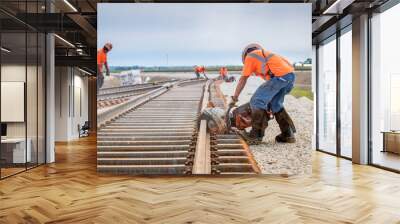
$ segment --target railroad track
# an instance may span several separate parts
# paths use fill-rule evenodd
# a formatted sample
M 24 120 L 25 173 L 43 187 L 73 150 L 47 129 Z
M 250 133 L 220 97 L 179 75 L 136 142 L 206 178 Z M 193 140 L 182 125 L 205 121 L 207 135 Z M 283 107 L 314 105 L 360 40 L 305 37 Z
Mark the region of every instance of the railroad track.
M 130 102 L 130 106 L 126 106 L 117 113 L 104 119 L 105 116 L 101 116 L 103 120 L 98 130 L 97 143 L 98 152 L 97 167 L 99 172 L 131 174 L 254 174 L 260 171 L 254 162 L 246 144 L 236 135 L 218 135 L 208 132 L 205 120 L 199 120 L 200 112 L 207 106 L 209 99 L 214 96 L 210 90 L 211 82 L 187 80 L 173 86 L 152 90 L 145 98 Z
M 261 172 L 251 153 L 247 144 L 243 139 L 236 134 L 215 134 L 211 133 L 212 142 L 216 142 L 211 145 L 212 155 L 213 159 L 212 168 L 213 172 L 219 174 L 256 174 Z M 222 108 L 226 108 L 226 103 L 224 98 L 222 94 L 218 89 L 216 83 L 213 83 L 210 87 L 210 100 L 214 106 Z
M 98 102 L 115 100 L 115 99 L 126 98 L 143 94 L 143 93 L 159 88 L 165 84 L 173 82 L 175 82 L 178 80 L 167 80 L 169 81 L 155 82 L 154 83 L 138 84 L 125 86 L 115 87 L 104 88 L 100 89 L 97 95 L 97 100 Z
M 133 97 L 142 95 L 153 90 L 161 88 L 162 86 L 177 82 L 179 80 L 173 79 L 172 80 L 157 82 L 153 83 L 139 84 L 117 87 L 112 87 L 100 89 L 99 93 L 97 95 L 97 109 L 101 109 L 119 104 L 123 103 L 127 101 Z M 195 81 L 192 79 L 180 80 L 182 81 Z
M 108 94 L 112 93 L 116 93 L 126 91 L 136 90 L 137 89 L 151 87 L 157 85 L 162 85 L 166 83 L 168 83 L 172 81 L 178 81 L 177 79 L 173 79 L 171 80 L 161 81 L 157 82 L 147 83 L 142 84 L 138 84 L 123 86 L 113 87 L 101 88 L 98 93 L 98 95 Z
M 137 86 L 131 87 L 117 91 L 113 92 L 103 93 L 97 95 L 97 100 L 100 101 L 111 100 L 115 99 L 131 97 L 132 96 L 136 96 L 144 93 L 148 91 L 153 90 L 162 86 L 162 84 L 156 84 L 149 86 L 148 87 L 145 83 L 146 86 L 142 87 Z

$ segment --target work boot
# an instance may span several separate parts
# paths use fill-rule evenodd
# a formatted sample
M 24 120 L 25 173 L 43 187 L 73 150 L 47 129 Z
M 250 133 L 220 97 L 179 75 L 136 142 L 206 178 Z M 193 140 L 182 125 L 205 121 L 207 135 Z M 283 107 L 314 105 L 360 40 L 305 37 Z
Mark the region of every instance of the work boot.
M 263 139 L 264 135 L 265 129 L 267 126 L 267 122 L 265 121 L 265 117 L 266 113 L 264 110 L 256 109 L 252 111 L 251 118 L 252 128 L 250 132 L 248 133 L 245 131 L 239 133 L 245 140 L 249 145 L 257 145 L 261 143 Z
M 275 113 L 275 118 L 277 122 L 279 125 L 281 132 L 281 134 L 277 135 L 275 139 L 277 141 L 275 142 L 288 143 L 292 143 L 296 142 L 296 140 L 294 134 L 296 131 L 294 124 L 292 120 L 289 115 L 284 108 L 279 112 Z
M 262 142 L 262 138 L 258 136 L 260 135 L 259 131 L 253 129 L 252 128 L 250 132 L 246 132 L 245 130 L 239 131 L 238 134 L 245 140 L 248 145 L 257 145 L 261 143 Z

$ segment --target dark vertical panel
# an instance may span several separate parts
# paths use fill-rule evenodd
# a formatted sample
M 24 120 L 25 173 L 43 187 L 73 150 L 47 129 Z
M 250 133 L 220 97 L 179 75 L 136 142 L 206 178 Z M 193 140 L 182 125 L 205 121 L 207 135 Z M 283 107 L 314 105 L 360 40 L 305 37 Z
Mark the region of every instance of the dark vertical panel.
M 47 87 L 47 78 L 48 74 L 47 69 L 47 46 L 48 42 L 47 39 L 48 33 L 45 33 L 44 38 L 44 51 L 45 55 L 43 56 L 44 58 L 44 75 L 43 79 L 44 85 L 44 109 L 44 137 L 43 135 L 44 141 L 44 163 L 47 163 L 47 120 L 47 92 L 48 94 Z M 46 14 L 47 12 L 47 5 L 46 7 Z
M 36 67 L 36 145 L 37 143 L 36 151 L 37 149 L 36 158 L 36 167 L 39 163 L 39 35 L 37 31 L 36 34 L 36 52 L 37 56 Z
M 39 34 L 40 33 L 36 32 L 36 59 L 37 57 L 36 66 L 36 145 L 37 143 L 36 149 L 37 153 L 36 154 L 36 162 L 35 166 L 38 166 L 39 162 Z M 39 13 L 39 4 L 38 0 L 36 2 L 36 13 Z
M 2 165 L 3 167 L 1 152 L 2 152 L 1 139 L 0 140 L 0 179 L 2 179 Z M 1 84 L 2 78 L 2 53 L 0 49 L 0 84 Z M 2 23 L 0 23 L 0 48 L 2 45 Z M 2 124 L 1 121 L 1 90 L 1 85 L 0 86 L 0 124 Z
M 40 151 L 38 165 L 44 164 L 45 162 L 46 142 L 45 144 L 46 138 L 45 133 L 46 123 L 45 118 L 46 114 L 45 109 L 46 111 L 45 103 L 46 95 L 46 86 L 45 65 L 46 55 L 45 51 L 46 37 L 44 33 L 39 33 L 39 57 L 40 55 L 39 64 L 40 68 L 39 73 L 39 78 L 38 87 L 39 85 L 38 94 L 38 129 L 39 129 L 38 133 L 40 148 L 39 146 Z
M 71 117 L 71 106 L 70 108 L 71 102 L 71 86 L 72 85 L 71 81 L 72 83 L 71 78 L 71 71 L 72 73 L 71 69 L 68 69 L 71 67 L 67 67 L 67 71 L 69 71 L 68 76 L 68 117 Z
M 72 112 L 73 117 L 75 118 L 75 68 L 73 67 L 71 67 L 72 73 L 71 77 L 72 85 Z
M 47 69 L 47 46 L 48 42 L 47 39 L 48 33 L 46 32 L 44 36 L 44 57 L 43 55 L 44 61 L 44 76 L 42 81 L 44 81 L 44 112 L 44 137 L 43 135 L 44 141 L 44 163 L 47 163 L 47 144 L 48 146 L 47 139 L 47 92 L 48 94 L 47 87 L 47 78 L 48 74 Z M 45 6 L 45 13 L 46 13 L 50 12 L 48 11 L 49 5 L 48 0 L 45 0 L 44 4 Z
M 367 73 L 367 78 L 368 88 L 367 93 L 368 91 L 367 100 L 368 104 L 367 106 L 368 110 L 367 115 L 368 122 L 367 126 L 368 130 L 368 164 L 373 164 L 373 158 L 372 137 L 372 101 L 371 103 L 372 98 L 371 96 L 372 92 L 371 75 L 372 67 L 371 63 L 372 49 L 372 28 L 371 24 L 372 16 L 372 12 L 368 12 L 368 23 L 367 40 L 368 44 L 367 65 L 368 66 Z
M 316 113 L 316 149 L 319 149 L 319 109 L 318 105 L 319 101 L 319 45 L 316 45 L 316 67 L 315 65 L 316 73 L 316 79 L 315 77 L 316 85 L 316 101 L 315 105 Z
M 62 93 L 61 95 L 62 91 L 62 78 L 64 75 L 62 71 L 62 69 L 59 75 L 58 74 L 59 86 L 59 92 L 60 90 L 59 99 L 60 97 L 59 102 L 60 102 L 59 105 L 60 119 L 62 116 Z
M 27 126 L 27 83 L 28 77 L 27 79 L 28 69 L 28 27 L 26 23 L 25 24 L 25 79 L 24 98 L 24 113 L 25 133 L 25 169 L 26 171 L 28 167 L 27 164 L 28 157 L 26 156 L 28 155 L 27 150 L 28 145 L 27 138 L 28 131 Z M 27 12 L 27 7 L 28 1 L 26 0 L 25 3 L 25 12 Z M 27 13 L 25 13 L 25 21 L 27 21 Z
M 96 77 L 90 76 L 88 78 L 88 112 L 89 114 L 88 119 L 90 123 L 90 130 L 92 133 L 96 132 L 97 124 L 97 119 L 96 121 L 97 113 L 97 94 L 96 81 Z
M 71 87 L 72 86 L 68 85 L 68 114 L 69 112 L 68 117 L 71 117 L 71 112 L 70 107 L 71 101 L 70 97 L 71 99 L 70 95 L 71 97 Z
M 340 40 L 341 34 L 340 30 L 337 30 L 336 35 L 336 154 L 341 157 L 341 91 L 340 87 L 341 81 L 341 77 L 340 48 Z

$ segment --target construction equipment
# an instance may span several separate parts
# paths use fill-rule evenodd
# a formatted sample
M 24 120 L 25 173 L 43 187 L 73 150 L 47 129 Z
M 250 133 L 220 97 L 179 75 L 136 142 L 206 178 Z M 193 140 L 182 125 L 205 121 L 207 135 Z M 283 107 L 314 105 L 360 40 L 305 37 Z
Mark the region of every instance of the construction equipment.
M 220 108 L 215 107 L 207 108 L 204 110 L 201 116 L 208 121 L 208 127 L 210 131 L 219 134 L 225 134 L 237 131 L 238 130 L 243 130 L 251 126 L 251 108 L 249 103 L 238 106 L 234 105 L 230 105 L 226 111 Z M 267 122 L 273 118 L 272 112 L 267 110 L 267 117 L 266 115 Z

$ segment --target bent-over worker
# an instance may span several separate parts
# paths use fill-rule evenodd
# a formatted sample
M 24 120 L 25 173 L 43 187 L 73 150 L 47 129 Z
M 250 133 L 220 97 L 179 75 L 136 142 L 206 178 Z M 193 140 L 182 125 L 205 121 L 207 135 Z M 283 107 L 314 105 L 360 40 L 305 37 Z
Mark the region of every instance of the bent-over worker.
M 97 90 L 98 90 L 102 87 L 104 83 L 103 66 L 105 66 L 106 70 L 106 75 L 108 76 L 110 75 L 109 68 L 107 61 L 107 53 L 111 51 L 112 48 L 112 44 L 110 43 L 106 43 L 103 48 L 98 50 L 97 55 Z
M 196 78 L 199 79 L 200 77 L 200 73 L 202 73 L 207 80 L 208 78 L 205 73 L 205 67 L 203 66 L 195 66 L 195 70 Z
M 220 78 L 225 81 L 229 80 L 228 79 L 227 75 L 228 73 L 228 71 L 226 67 L 221 67 L 219 72 L 220 74 Z
M 295 143 L 295 138 L 294 134 L 296 131 L 293 122 L 283 105 L 285 95 L 289 93 L 293 87 L 295 79 L 294 68 L 285 58 L 264 49 L 259 44 L 251 44 L 246 46 L 242 53 L 243 68 L 241 77 L 232 98 L 232 102 L 237 102 L 240 94 L 246 84 L 248 77 L 253 74 L 260 77 L 266 81 L 256 90 L 250 101 L 252 113 L 252 128 L 250 133 L 244 132 L 243 136 L 249 144 L 258 144 L 262 141 L 267 124 L 266 121 L 267 111 L 271 110 L 274 115 L 276 120 L 279 125 L 281 133 L 274 138 L 278 142 Z

